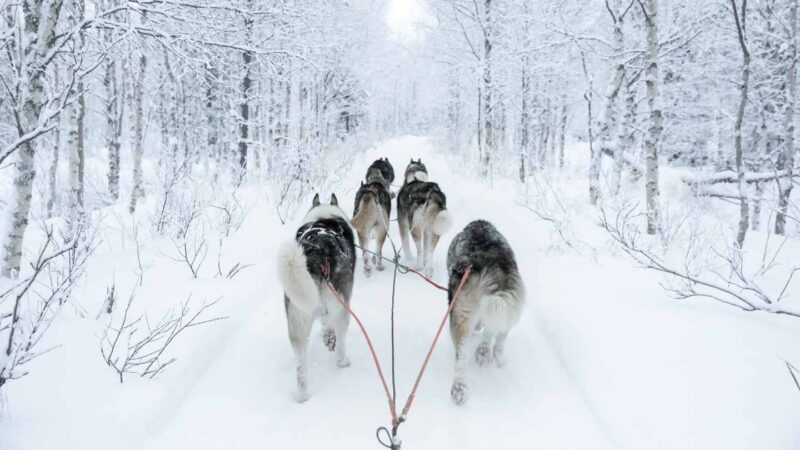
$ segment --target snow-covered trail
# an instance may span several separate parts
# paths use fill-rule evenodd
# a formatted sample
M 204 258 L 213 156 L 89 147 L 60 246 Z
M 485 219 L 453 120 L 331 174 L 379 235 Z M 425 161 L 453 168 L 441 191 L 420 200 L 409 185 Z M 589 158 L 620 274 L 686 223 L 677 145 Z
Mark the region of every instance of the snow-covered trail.
M 714 449 L 747 450 L 755 448 L 791 450 L 800 448 L 800 400 L 781 358 L 800 364 L 800 330 L 796 319 L 741 312 L 719 304 L 669 299 L 659 284 L 662 278 L 607 250 L 607 240 L 590 221 L 597 212 L 585 203 L 584 152 L 579 143 L 569 149 L 574 161 L 565 170 L 564 206 L 585 213 L 586 223 L 570 224 L 583 243 L 581 252 L 544 252 L 554 237 L 549 225 L 519 205 L 517 188 L 498 179 L 493 189 L 464 175 L 426 138 L 406 137 L 387 141 L 357 157 L 355 165 L 335 190 L 346 212 L 351 214 L 354 194 L 368 165 L 377 157 L 389 157 L 399 178 L 410 158 L 422 158 L 446 194 L 455 225 L 435 251 L 436 280 L 445 282 L 445 254 L 451 238 L 472 219 L 490 219 L 514 247 L 527 289 L 527 308 L 521 322 L 508 336 L 506 368 L 469 368 L 470 398 L 465 406 L 455 407 L 449 396 L 453 367 L 453 349 L 446 330 L 428 367 L 407 422 L 400 429 L 405 448 L 466 449 L 496 448 L 662 450 Z M 143 306 L 171 305 L 191 292 L 197 300 L 224 297 L 214 314 L 230 317 L 179 339 L 172 350 L 179 361 L 152 382 L 132 377 L 120 384 L 98 355 L 99 321 L 94 319 L 109 280 L 123 281 L 136 267 L 135 252 L 116 242 L 121 231 L 112 227 L 78 301 L 88 314 L 66 311 L 48 335 L 49 344 L 62 346 L 30 364 L 31 374 L 10 384 L 0 421 L 0 450 L 98 450 L 112 447 L 122 450 L 186 450 L 353 448 L 379 448 L 374 430 L 389 423 L 388 406 L 363 338 L 352 321 L 347 340 L 352 366 L 339 370 L 315 326 L 309 351 L 311 399 L 302 405 L 293 401 L 294 373 L 282 297 L 275 270 L 276 247 L 295 232 L 298 222 L 282 225 L 269 205 L 253 210 L 240 230 L 225 243 L 225 261 L 255 264 L 232 280 L 219 280 L 208 269 L 195 281 L 181 265 L 150 254 L 153 265 L 138 296 Z M 446 306 L 446 295 L 412 274 L 398 276 L 396 314 L 398 403 L 402 406 Z M 386 372 L 390 368 L 389 313 L 392 272 L 388 270 L 365 279 L 359 261 L 352 304 L 372 336 Z
M 248 319 L 186 397 L 186 401 L 163 423 L 146 448 L 154 450 L 165 449 L 331 448 L 376 448 L 375 429 L 389 422 L 386 402 L 366 345 L 354 322 L 348 332 L 348 346 L 352 365 L 345 369 L 336 368 L 333 357 L 322 345 L 319 329 L 315 327 L 309 352 L 311 400 L 299 405 L 292 399 L 294 367 L 288 340 L 280 288 L 271 266 L 258 268 L 264 272 L 265 299 L 254 299 Z M 471 397 L 464 407 L 455 407 L 449 398 L 453 357 L 448 333 L 444 333 L 431 361 L 408 420 L 400 432 L 407 445 L 416 448 L 459 449 L 510 448 L 529 443 L 532 447 L 559 449 L 589 448 L 600 449 L 611 448 L 609 438 L 569 379 L 529 308 L 517 329 L 510 335 L 506 368 L 470 369 Z M 408 159 L 421 157 L 428 167 L 432 181 L 438 181 L 448 196 L 448 205 L 455 217 L 455 226 L 444 238 L 435 255 L 436 279 L 445 281 L 444 256 L 451 237 L 470 220 L 481 217 L 494 220 L 521 254 L 532 251 L 527 231 L 531 216 L 513 206 L 514 196 L 486 203 L 474 198 L 470 180 L 453 174 L 445 160 L 432 154 L 426 140 L 410 138 L 391 141 L 366 153 L 337 193 L 348 214 L 359 182 L 368 165 L 377 157 L 388 156 L 400 178 Z M 398 403 L 402 406 L 446 306 L 446 296 L 413 274 L 398 275 L 396 303 L 397 379 Z M 373 338 L 385 371 L 390 371 L 389 310 L 392 274 L 389 269 L 365 279 L 359 263 L 352 304 Z M 285 239 L 296 227 L 285 226 L 280 239 Z M 535 285 L 529 285 L 531 301 L 538 295 Z M 535 271 L 536 267 L 522 267 L 527 274 Z M 399 245 L 397 229 L 391 231 Z

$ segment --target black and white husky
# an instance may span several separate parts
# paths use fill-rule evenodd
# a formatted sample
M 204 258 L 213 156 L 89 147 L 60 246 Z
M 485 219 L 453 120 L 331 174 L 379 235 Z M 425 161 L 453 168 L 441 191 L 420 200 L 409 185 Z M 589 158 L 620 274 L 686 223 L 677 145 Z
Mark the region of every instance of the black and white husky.
M 446 196 L 436 183 L 429 182 L 427 170 L 421 160 L 415 161 L 411 160 L 405 172 L 404 183 L 397 196 L 398 222 L 403 248 L 403 254 L 410 257 L 409 232 L 415 244 L 416 250 L 416 266 L 424 270 L 428 276 L 432 274 L 433 268 L 431 263 L 432 255 L 440 238 L 451 226 L 451 218 L 446 206 Z
M 297 231 L 294 239 L 283 245 L 279 251 L 278 270 L 279 279 L 284 289 L 284 298 L 290 341 L 296 356 L 297 400 L 301 402 L 308 399 L 308 387 L 306 369 L 306 353 L 311 327 L 316 318 L 321 318 L 323 323 L 323 342 L 330 351 L 335 351 L 337 363 L 341 368 L 350 365 L 345 350 L 345 337 L 349 322 L 349 316 L 325 283 L 328 279 L 349 305 L 352 292 L 356 257 L 353 233 L 345 213 L 339 208 L 336 196 L 332 194 L 330 204 L 321 205 L 318 194 L 313 198 L 312 207 L 304 218 L 304 223 Z
M 363 255 L 364 263 L 364 272 L 369 277 L 372 272 L 372 264 L 376 264 L 379 271 L 384 270 L 382 255 L 382 250 L 388 231 L 388 226 L 390 222 L 391 204 L 391 197 L 390 184 L 382 175 L 380 170 L 376 168 L 370 168 L 366 185 L 362 182 L 356 196 L 352 224 L 356 230 Z M 375 256 L 369 254 L 366 250 L 373 236 L 376 242 Z
M 466 371 L 468 342 L 473 335 L 480 336 L 481 340 L 475 352 L 475 361 L 482 366 L 493 362 L 499 367 L 504 366 L 504 344 L 509 330 L 519 321 L 525 302 L 525 289 L 519 273 L 514 253 L 505 239 L 492 224 L 482 219 L 471 223 L 453 239 L 448 251 L 447 264 L 449 273 L 448 302 L 451 302 L 465 272 L 469 266 L 472 270 L 450 314 L 450 329 L 455 351 L 455 372 L 451 395 L 455 403 L 462 404 L 467 397 Z

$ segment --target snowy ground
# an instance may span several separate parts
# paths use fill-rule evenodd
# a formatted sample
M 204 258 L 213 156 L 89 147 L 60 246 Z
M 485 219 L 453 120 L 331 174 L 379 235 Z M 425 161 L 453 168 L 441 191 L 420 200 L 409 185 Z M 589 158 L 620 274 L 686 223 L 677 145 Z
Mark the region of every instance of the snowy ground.
M 421 157 L 445 192 L 456 223 L 435 254 L 436 278 L 444 282 L 444 255 L 451 236 L 472 219 L 485 218 L 493 221 L 515 249 L 528 291 L 528 307 L 519 326 L 509 335 L 507 367 L 469 370 L 471 396 L 464 407 L 453 406 L 449 396 L 453 355 L 447 333 L 435 352 L 407 422 L 400 429 L 405 448 L 470 449 L 499 448 L 576 449 L 800 449 L 800 399 L 780 358 L 800 362 L 800 328 L 797 319 L 743 313 L 717 304 L 672 301 L 660 288 L 660 276 L 632 267 L 630 261 L 607 250 L 607 240 L 590 223 L 578 228 L 581 240 L 593 248 L 592 252 L 545 251 L 553 238 L 552 229 L 518 204 L 520 197 L 516 190 L 498 181 L 493 190 L 456 172 L 454 164 L 424 138 L 401 138 L 386 143 L 362 155 L 336 192 L 348 213 L 360 178 L 371 161 L 387 155 L 400 174 L 409 158 Z M 103 243 L 76 308 L 67 308 L 47 338 L 62 346 L 31 364 L 28 377 L 9 383 L 0 424 L 0 449 L 27 450 L 76 449 L 179 449 L 379 448 L 374 436 L 376 427 L 389 424 L 386 403 L 365 343 L 353 324 L 347 337 L 352 366 L 339 370 L 315 328 L 309 353 L 311 400 L 301 405 L 292 400 L 294 363 L 288 341 L 282 297 L 273 266 L 276 245 L 295 231 L 297 223 L 282 225 L 271 208 L 258 204 L 240 230 L 225 245 L 227 262 L 254 263 L 232 281 L 212 278 L 211 269 L 194 281 L 181 265 L 156 257 L 138 294 L 142 302 L 175 303 L 191 293 L 196 300 L 224 297 L 214 313 L 229 319 L 199 328 L 176 344 L 177 362 L 153 382 L 130 377 L 122 385 L 104 364 L 98 351 L 99 326 L 95 318 L 109 279 L 128 284 L 135 264 L 130 250 L 114 246 L 113 230 Z M 446 305 L 446 296 L 411 274 L 400 276 L 397 289 L 397 395 L 403 403 Z M 352 304 L 371 333 L 384 365 L 388 369 L 391 270 L 365 278 L 359 269 Z

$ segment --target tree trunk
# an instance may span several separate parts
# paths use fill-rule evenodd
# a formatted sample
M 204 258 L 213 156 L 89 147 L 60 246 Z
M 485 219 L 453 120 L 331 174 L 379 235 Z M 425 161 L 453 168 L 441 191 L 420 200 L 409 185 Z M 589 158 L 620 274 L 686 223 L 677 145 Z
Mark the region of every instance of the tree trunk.
M 783 154 L 779 161 L 778 169 L 787 171 L 788 176 L 784 183 L 779 185 L 779 191 L 778 210 L 775 225 L 775 233 L 781 235 L 786 234 L 785 226 L 787 209 L 793 186 L 792 177 L 795 150 L 794 145 L 794 105 L 796 98 L 797 22 L 797 0 L 791 0 L 789 8 L 789 24 L 791 36 L 787 70 L 786 71 L 787 96 L 784 107 L 784 149 Z
M 43 5 L 38 1 L 24 0 L 22 8 L 29 13 L 24 15 L 24 25 L 22 30 L 29 44 L 24 50 L 26 65 L 22 67 L 20 84 L 23 88 L 18 102 L 22 105 L 21 115 L 26 125 L 31 128 L 36 127 L 39 121 L 40 114 L 47 101 L 44 92 L 44 77 L 46 73 L 46 57 L 55 42 L 55 27 L 61 12 L 62 0 L 52 0 Z M 35 171 L 34 158 L 36 150 L 36 140 L 26 140 L 17 151 L 16 175 L 13 186 L 10 215 L 11 219 L 5 241 L 5 252 L 2 270 L 0 276 L 10 277 L 18 275 L 21 260 L 23 239 L 27 228 L 30 209 Z M 23 136 L 28 130 L 20 130 L 19 136 Z
M 106 112 L 106 139 L 108 150 L 108 172 L 107 176 L 108 184 L 108 191 L 112 201 L 118 200 L 119 196 L 120 152 L 121 125 L 122 119 L 122 103 L 124 95 L 120 93 L 118 78 L 116 72 L 116 64 L 113 58 L 109 58 L 105 65 L 104 82 L 107 97 L 105 102 Z
M 594 144 L 593 115 L 593 75 L 587 70 L 585 54 L 581 50 L 581 63 L 584 75 L 587 82 L 584 98 L 587 105 L 587 127 L 589 142 L 590 157 L 589 172 L 589 191 L 590 201 L 592 205 L 596 205 L 599 199 L 599 178 L 602 153 L 600 149 Z
M 52 149 L 52 158 L 49 173 L 49 194 L 47 204 L 47 217 L 50 218 L 54 217 L 56 206 L 58 202 L 58 169 L 60 156 L 61 136 L 61 116 L 56 117 L 56 123 L 54 133 Z M 54 72 L 55 80 L 55 84 L 59 85 L 59 69 L 56 65 Z
M 146 61 L 146 57 L 143 53 L 139 58 L 139 73 L 134 85 L 133 93 L 134 111 L 134 141 L 133 164 L 133 186 L 131 194 L 131 200 L 129 208 L 130 213 L 134 213 L 136 209 L 138 200 L 144 195 L 142 175 L 142 164 L 144 144 L 144 129 L 143 106 L 143 86 L 145 81 Z
M 481 163 L 481 171 L 484 176 L 491 174 L 491 169 L 492 155 L 495 150 L 495 143 L 492 108 L 492 66 L 491 62 L 492 44 L 492 32 L 491 28 L 492 24 L 492 0 L 485 0 L 484 47 L 483 76 L 483 106 L 484 134 L 485 146 Z
M 618 104 L 619 94 L 622 90 L 626 80 L 623 50 L 624 50 L 624 36 L 623 32 L 624 20 L 624 13 L 618 10 L 612 17 L 614 26 L 613 37 L 614 51 L 618 60 L 609 92 L 606 101 L 605 117 L 600 132 L 600 141 L 603 148 L 613 148 L 615 157 L 611 180 L 611 190 L 614 195 L 619 193 L 624 155 L 620 150 L 620 133 L 615 134 L 618 142 L 614 143 L 610 139 L 614 130 L 618 127 Z
M 71 110 L 70 127 L 67 147 L 69 154 L 68 160 L 69 168 L 69 189 L 68 216 L 70 223 L 80 219 L 84 213 L 84 131 L 85 101 L 84 96 L 81 92 Z M 83 89 L 83 84 L 78 82 L 77 89 L 80 93 Z
M 565 161 L 565 138 L 566 134 L 567 114 L 567 110 L 566 97 L 562 98 L 562 104 L 560 121 L 560 125 L 559 152 L 559 167 L 563 168 Z
M 658 59 L 659 40 L 658 29 L 658 5 L 657 0 L 646 0 L 645 18 L 647 33 L 647 64 L 645 81 L 646 85 L 648 105 L 650 110 L 650 122 L 645 143 L 646 174 L 645 179 L 647 214 L 647 234 L 655 234 L 660 227 L 659 200 L 659 166 L 658 157 L 663 121 L 662 112 L 659 105 L 659 82 Z
M 520 162 L 519 173 L 520 181 L 524 183 L 526 180 L 526 168 L 530 142 L 530 124 L 529 103 L 528 99 L 529 93 L 529 83 L 527 69 L 529 62 L 529 57 L 525 55 L 522 62 L 522 93 L 521 91 L 522 102 L 520 120 L 520 129 L 521 135 L 520 150 Z
M 744 165 L 743 158 L 742 127 L 748 95 L 750 68 L 750 54 L 746 44 L 746 25 L 745 20 L 746 16 L 747 0 L 743 0 L 742 7 L 742 16 L 741 21 L 737 9 L 736 0 L 731 0 L 732 7 L 736 25 L 739 42 L 743 58 L 742 67 L 742 79 L 740 87 L 740 100 L 735 123 L 734 134 L 738 190 L 740 205 L 740 219 L 736 242 L 738 249 L 742 248 L 749 225 L 749 208 L 747 196 Z

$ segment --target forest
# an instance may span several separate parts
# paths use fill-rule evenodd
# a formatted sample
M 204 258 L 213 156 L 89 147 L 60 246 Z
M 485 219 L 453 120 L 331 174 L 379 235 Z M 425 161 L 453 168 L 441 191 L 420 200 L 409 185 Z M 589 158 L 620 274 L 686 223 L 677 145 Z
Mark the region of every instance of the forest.
M 446 194 L 456 225 L 433 255 L 435 279 L 446 284 L 446 248 L 456 231 L 478 217 L 497 224 L 516 252 L 529 294 L 517 341 L 509 337 L 509 364 L 501 371 L 481 372 L 470 408 L 455 413 L 444 392 L 452 351 L 439 348 L 407 433 L 415 444 L 446 449 L 514 446 L 529 439 L 548 448 L 797 448 L 800 444 L 800 204 L 797 144 L 798 0 L 0 0 L 0 449 L 100 448 L 116 442 L 123 448 L 280 448 L 297 439 L 298 449 L 327 444 L 331 428 L 340 447 L 375 445 L 373 428 L 383 405 L 369 355 L 356 328 L 348 332 L 355 375 L 312 365 L 318 403 L 295 405 L 288 394 L 292 355 L 286 336 L 283 294 L 274 276 L 279 243 L 293 236 L 315 193 L 336 194 L 348 215 L 366 166 L 387 156 L 400 178 L 409 159 L 421 158 Z M 399 298 L 398 357 L 406 379 L 424 346 L 446 298 L 406 278 L 398 285 Z M 392 274 L 356 275 L 354 303 L 378 338 L 383 359 L 389 350 L 386 310 Z M 237 438 L 212 437 L 211 423 L 223 423 Z M 418 429 L 441 419 L 442 434 Z M 273 419 L 283 424 L 280 431 L 258 428 Z

